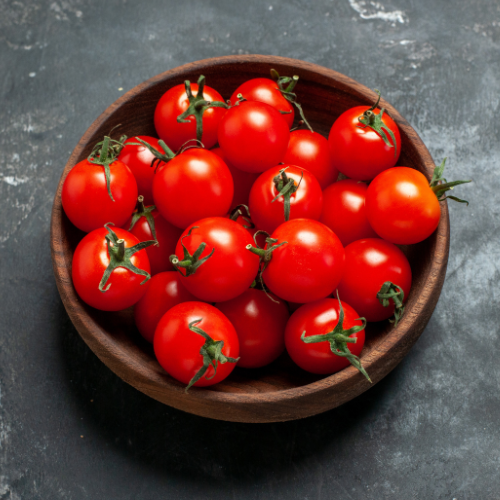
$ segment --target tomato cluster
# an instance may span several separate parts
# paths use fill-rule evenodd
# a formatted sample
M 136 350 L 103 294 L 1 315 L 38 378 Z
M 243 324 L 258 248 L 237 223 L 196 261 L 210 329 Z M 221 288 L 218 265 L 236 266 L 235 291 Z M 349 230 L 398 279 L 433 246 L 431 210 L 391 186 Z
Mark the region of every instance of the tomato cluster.
M 440 220 L 440 201 L 446 198 L 446 191 L 465 181 L 447 182 L 443 177 L 444 163 L 436 168 L 430 184 L 420 171 L 397 165 L 402 148 L 398 125 L 378 103 L 347 109 L 332 125 L 328 139 L 312 130 L 294 93 L 299 77 L 284 77 L 271 70 L 272 79 L 256 78 L 242 83 L 227 101 L 200 76 L 197 83 L 173 86 L 160 98 L 153 117 L 158 138 L 147 136 L 105 138 L 96 145 L 89 157 L 70 170 L 62 189 L 62 205 L 72 224 L 87 233 L 75 250 L 72 267 L 73 285 L 82 300 L 96 309 L 115 311 L 134 306 L 135 323 L 142 336 L 152 344 L 159 363 L 170 375 L 188 386 L 207 386 L 225 379 L 237 365 L 243 368 L 260 368 L 274 361 L 286 350 L 294 362 L 303 369 L 318 374 L 332 374 L 351 364 L 370 380 L 360 360 L 367 321 L 401 320 L 412 283 L 410 264 L 399 246 L 417 243 L 433 234 Z M 300 115 L 299 128 L 292 130 L 296 109 Z

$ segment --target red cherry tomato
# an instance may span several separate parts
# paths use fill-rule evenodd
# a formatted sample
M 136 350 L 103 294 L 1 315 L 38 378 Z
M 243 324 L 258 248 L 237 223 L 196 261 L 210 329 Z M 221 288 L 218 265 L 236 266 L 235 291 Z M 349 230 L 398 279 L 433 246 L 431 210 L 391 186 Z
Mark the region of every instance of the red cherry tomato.
M 268 297 L 264 291 L 255 289 L 248 289 L 241 295 L 231 300 L 224 302 L 219 302 L 215 305 L 231 322 L 235 328 L 238 336 L 240 347 L 240 359 L 237 366 L 248 368 L 257 368 L 267 365 L 276 359 L 285 349 L 284 332 L 289 316 L 288 309 L 284 301 L 279 301 L 277 297 L 273 295 L 275 302 Z
M 250 194 L 249 207 L 253 222 L 259 228 L 271 234 L 280 224 L 286 221 L 285 214 L 285 205 L 289 199 L 289 220 L 302 218 L 318 220 L 322 212 L 323 197 L 320 185 L 314 176 L 303 168 L 285 164 L 274 167 L 261 174 L 252 187 Z M 277 197 L 282 189 L 293 180 L 294 188 L 287 194 Z
M 357 106 L 342 113 L 332 126 L 328 139 L 335 167 L 347 177 L 357 180 L 368 180 L 372 179 L 381 172 L 396 165 L 401 149 L 401 142 L 399 130 L 396 124 L 388 114 L 384 112 L 381 119 L 385 127 L 384 131 L 390 146 L 383 140 L 382 135 L 367 125 L 360 123 L 359 119 L 366 112 L 372 110 L 366 106 Z M 381 109 L 375 109 L 370 112 L 376 117 L 381 114 Z M 394 134 L 395 144 L 390 134 L 387 130 L 388 129 Z
M 195 117 L 192 115 L 188 117 L 189 123 L 178 123 L 177 118 L 189 108 L 189 102 L 184 83 L 170 88 L 160 99 L 156 107 L 154 115 L 154 124 L 159 137 L 165 141 L 167 145 L 175 151 L 179 150 L 181 146 L 188 141 L 197 137 Z M 212 148 L 217 142 L 217 132 L 219 124 L 227 109 L 219 107 L 210 107 L 204 111 L 202 120 L 203 126 L 203 134 L 201 140 L 206 148 Z M 222 96 L 214 89 L 205 85 L 203 91 L 203 98 L 207 101 L 215 101 L 224 102 Z M 199 85 L 196 83 L 192 83 L 191 88 L 194 94 L 198 93 Z
M 273 232 L 271 237 L 278 240 L 276 245 L 283 244 L 272 252 L 272 256 L 263 273 L 263 279 L 268 288 L 279 297 L 292 302 L 302 303 L 311 302 L 328 296 L 335 290 L 341 278 L 344 266 L 344 250 L 339 239 L 329 228 L 317 221 L 305 219 L 295 219 L 284 223 Z
M 359 314 L 369 321 L 380 321 L 388 318 L 395 314 L 394 300 L 391 299 L 386 307 L 383 306 L 377 295 L 381 290 L 382 285 L 387 282 L 391 282 L 404 291 L 404 303 L 408 299 L 412 281 L 412 272 L 407 259 L 400 249 L 391 243 L 378 238 L 369 238 L 353 242 L 345 248 L 345 267 L 342 279 L 338 286 L 339 295 L 353 306 Z
M 220 217 L 213 217 L 198 221 L 186 229 L 178 243 L 175 252 L 179 262 L 172 262 L 179 267 L 181 274 L 181 282 L 191 293 L 200 299 L 209 302 L 216 302 L 229 300 L 243 293 L 252 283 L 258 273 L 259 259 L 245 248 L 253 242 L 251 236 L 242 226 L 232 220 Z M 198 257 L 203 263 L 199 265 L 197 260 L 185 256 L 184 245 L 188 254 L 192 257 L 204 242 L 206 246 Z M 202 260 L 212 254 L 206 261 Z
M 95 308 L 106 311 L 118 311 L 132 306 L 143 296 L 147 289 L 150 269 L 149 261 L 145 249 L 139 250 L 130 257 L 130 263 L 145 274 L 137 274 L 126 267 L 122 267 L 124 263 L 114 269 L 105 283 L 101 283 L 103 276 L 111 261 L 106 237 L 111 233 L 105 228 L 100 228 L 89 233 L 80 241 L 73 255 L 72 268 L 72 280 L 77 293 L 83 301 Z M 140 243 L 138 239 L 127 231 L 118 227 L 112 229 L 118 239 L 123 239 L 125 249 L 130 248 Z M 116 249 L 117 245 L 108 244 L 112 249 Z
M 290 133 L 288 125 L 282 115 L 271 106 L 262 102 L 252 101 L 244 101 L 228 110 L 220 122 L 218 133 L 219 144 L 228 160 L 233 166 L 247 172 L 258 173 L 273 167 L 281 162 L 286 152 Z
M 160 273 L 152 277 L 149 283 L 148 289 L 141 299 L 137 302 L 134 308 L 134 315 L 135 323 L 140 333 L 147 341 L 152 343 L 157 325 L 164 314 L 173 307 L 181 303 L 198 300 L 181 284 L 179 272 L 174 271 Z
M 153 194 L 155 205 L 162 216 L 173 225 L 182 229 L 203 218 L 215 216 L 224 216 L 229 210 L 233 197 L 233 183 L 231 173 L 222 159 L 210 151 L 198 148 L 192 148 L 175 157 L 156 173 L 153 184 Z
M 277 83 L 271 79 L 265 78 L 256 78 L 247 81 L 241 85 L 235 90 L 230 99 L 231 104 L 234 105 L 238 100 L 238 94 L 242 94 L 243 98 L 248 101 L 256 101 L 263 102 L 271 106 L 281 113 L 290 129 L 294 120 L 294 110 L 293 106 L 282 94 Z
M 366 207 L 368 219 L 375 232 L 382 238 L 396 244 L 406 245 L 420 242 L 430 236 L 438 226 L 441 212 L 439 202 L 436 195 L 429 186 L 429 182 L 423 174 L 413 169 L 405 167 L 395 167 L 381 173 L 374 179 L 368 188 L 366 199 Z
M 134 209 L 138 194 L 137 183 L 130 169 L 121 161 L 116 160 L 109 165 L 110 171 L 110 188 L 114 201 L 110 198 L 107 188 L 104 166 L 92 163 L 88 160 L 83 160 L 75 165 L 68 174 L 63 185 L 61 197 L 63 209 L 70 220 L 75 226 L 83 231 L 88 232 L 102 227 L 106 222 L 111 222 L 117 226 L 123 225 Z
M 286 349 L 293 361 L 303 369 L 309 372 L 319 374 L 330 374 L 335 373 L 349 366 L 350 362 L 348 358 L 333 354 L 330 342 L 326 341 L 311 343 L 304 342 L 301 337 L 303 333 L 305 338 L 317 335 L 323 335 L 334 330 L 339 323 L 340 315 L 339 301 L 335 299 L 326 298 L 315 302 L 303 305 L 291 316 L 286 328 L 285 335 Z M 363 321 L 359 319 L 358 313 L 343 300 L 342 305 L 344 312 L 343 329 L 348 330 L 353 327 L 363 325 Z M 356 338 L 356 343 L 344 343 L 351 354 L 359 358 L 365 342 L 365 330 L 361 330 L 345 337 Z
M 216 308 L 208 304 L 200 302 L 184 302 L 173 307 L 162 317 L 156 329 L 154 337 L 154 350 L 159 363 L 171 376 L 185 384 L 189 384 L 202 372 L 200 377 L 193 385 L 200 387 L 209 386 L 218 383 L 227 377 L 233 371 L 239 352 L 239 343 L 235 329 L 228 319 Z M 196 332 L 196 328 L 202 331 L 215 342 L 223 343 L 221 351 L 223 357 L 218 359 L 215 371 L 212 365 L 208 365 L 204 371 L 204 358 L 200 351 L 207 342 L 206 338 L 201 334 Z
M 344 247 L 349 244 L 359 239 L 377 237 L 376 233 L 369 224 L 365 208 L 365 198 L 368 187 L 364 182 L 348 179 L 336 182 L 323 191 L 323 209 L 322 214 L 319 220 L 335 232 L 342 243 Z
M 284 163 L 298 166 L 304 168 L 314 175 L 323 189 L 336 181 L 338 176 L 338 171 L 334 165 L 328 142 L 323 136 L 315 132 L 308 130 L 295 130 L 290 133 L 290 138 L 287 151 L 283 159 Z

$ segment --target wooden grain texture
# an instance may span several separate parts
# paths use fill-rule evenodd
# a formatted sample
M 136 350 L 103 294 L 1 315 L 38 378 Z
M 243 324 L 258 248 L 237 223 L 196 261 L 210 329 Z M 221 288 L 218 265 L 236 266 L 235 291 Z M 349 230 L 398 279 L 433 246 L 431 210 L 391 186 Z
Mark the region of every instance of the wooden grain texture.
M 183 386 L 166 374 L 155 360 L 151 346 L 146 344 L 136 331 L 130 310 L 114 313 L 104 313 L 87 306 L 77 296 L 71 280 L 71 264 L 73 252 L 83 234 L 72 226 L 62 210 L 61 201 L 62 184 L 70 169 L 89 154 L 93 145 L 114 127 L 121 124 L 115 134 L 140 135 L 154 135 L 153 114 L 156 103 L 165 91 L 187 79 L 195 81 L 201 73 L 206 76 L 208 85 L 213 86 L 226 98 L 245 80 L 268 75 L 272 67 L 284 75 L 299 74 L 300 80 L 296 90 L 307 116 L 315 130 L 326 135 L 336 117 L 351 106 L 374 103 L 376 94 L 364 86 L 332 70 L 302 61 L 272 56 L 248 55 L 221 57 L 195 62 L 168 71 L 145 82 L 126 93 L 99 116 L 82 137 L 66 164 L 53 203 L 51 226 L 51 246 L 54 274 L 63 303 L 71 319 L 84 341 L 107 366 L 125 381 L 144 393 L 170 406 L 205 417 L 238 422 L 267 422 L 292 420 L 317 414 L 345 403 L 368 389 L 372 385 L 352 366 L 326 378 L 305 373 L 294 365 L 286 354 L 270 366 L 259 370 L 236 369 L 228 379 L 215 386 L 203 389 L 193 388 L 185 395 Z M 387 322 L 368 325 L 366 343 L 360 359 L 375 384 L 382 379 L 403 359 L 423 331 L 435 307 L 444 281 L 449 250 L 449 221 L 447 204 L 443 201 L 439 226 L 435 233 L 425 241 L 405 249 L 413 271 L 413 284 L 402 321 L 394 328 Z M 414 130 L 389 103 L 382 100 L 381 104 L 397 123 L 401 131 L 402 151 L 399 164 L 420 170 L 430 181 L 434 163 L 427 149 Z

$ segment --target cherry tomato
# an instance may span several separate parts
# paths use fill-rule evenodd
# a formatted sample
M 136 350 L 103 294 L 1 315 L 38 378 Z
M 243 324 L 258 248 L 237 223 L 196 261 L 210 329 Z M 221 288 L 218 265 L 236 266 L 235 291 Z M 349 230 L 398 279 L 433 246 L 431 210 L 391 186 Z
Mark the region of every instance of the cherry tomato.
M 381 173 L 374 179 L 368 188 L 366 199 L 366 207 L 368 219 L 375 232 L 382 238 L 396 244 L 408 245 L 422 241 L 431 235 L 438 226 L 440 218 L 440 205 L 436 195 L 429 186 L 429 182 L 423 174 L 416 170 L 405 167 L 395 167 Z
M 116 227 L 111 230 L 104 228 L 96 229 L 85 236 L 78 245 L 73 255 L 72 268 L 72 280 L 77 293 L 83 301 L 95 308 L 106 311 L 118 311 L 132 306 L 143 296 L 147 289 L 150 270 L 149 261 L 145 250 L 141 249 L 129 257 L 127 250 L 123 259 L 123 251 L 120 256 L 118 240 L 122 240 L 125 250 L 140 244 L 138 239 L 126 230 Z M 115 261 L 120 261 L 112 271 L 108 279 L 103 281 L 104 274 L 111 262 L 110 251 L 114 254 Z M 134 272 L 129 268 L 133 266 L 143 273 Z M 115 236 L 108 242 L 112 231 Z
M 280 224 L 287 220 L 286 209 L 286 204 L 289 204 L 288 220 L 301 218 L 318 220 L 322 212 L 323 198 L 321 188 L 314 175 L 302 168 L 286 164 L 274 167 L 261 174 L 252 187 L 250 194 L 249 207 L 253 222 L 259 228 L 271 234 Z M 286 188 L 287 184 L 293 183 L 293 188 L 284 195 L 278 196 L 281 191 Z
M 244 101 L 228 110 L 220 122 L 218 133 L 219 144 L 229 162 L 235 167 L 247 172 L 258 173 L 273 167 L 281 162 L 286 152 L 290 133 L 288 125 L 283 116 L 270 105 L 255 101 Z
M 377 237 L 377 235 L 369 224 L 365 208 L 365 201 L 366 193 L 368 188 L 366 184 L 360 181 L 347 179 L 336 182 L 323 191 L 323 209 L 322 214 L 319 220 L 335 232 L 342 243 L 344 247 L 354 241 L 365 238 Z
M 391 317 L 395 312 L 395 306 L 394 299 L 389 300 L 388 306 L 384 307 L 378 297 L 384 283 L 390 282 L 403 290 L 404 296 L 402 302 L 406 302 L 412 284 L 412 272 L 407 259 L 400 249 L 391 243 L 378 238 L 368 238 L 353 242 L 345 248 L 345 267 L 342 279 L 338 286 L 339 295 L 353 306 L 359 314 L 369 321 L 380 321 Z M 399 307 L 397 320 L 404 309 Z M 399 292 L 393 288 L 392 291 Z
M 291 128 L 294 120 L 294 109 L 292 104 L 284 97 L 279 88 L 277 82 L 267 78 L 256 78 L 247 81 L 238 87 L 233 93 L 230 99 L 231 104 L 234 105 L 238 100 L 238 94 L 242 94 L 243 98 L 248 101 L 256 101 L 263 102 L 271 106 L 281 113 L 289 128 Z
M 197 220 L 208 217 L 225 215 L 229 210 L 233 197 L 233 183 L 230 171 L 222 159 L 210 151 L 198 148 L 191 148 L 171 160 L 156 173 L 153 184 L 153 194 L 155 205 L 162 216 L 169 222 L 182 230 Z
M 230 321 L 216 308 L 208 304 L 200 302 L 184 302 L 173 307 L 161 318 L 156 329 L 154 337 L 154 351 L 159 363 L 171 376 L 190 387 L 191 383 L 198 387 L 205 387 L 218 383 L 227 377 L 233 370 L 239 354 L 239 344 L 236 332 Z M 217 349 L 217 343 L 221 345 L 221 355 L 214 358 L 214 353 Z M 216 371 L 212 364 L 208 364 L 208 359 L 216 365 Z M 212 340 L 207 340 L 203 333 Z M 204 351 L 206 359 L 200 351 Z
M 200 299 L 209 302 L 216 302 L 229 300 L 243 293 L 252 283 L 258 273 L 259 261 L 257 256 L 246 250 L 246 246 L 253 243 L 251 236 L 241 225 L 229 219 L 220 217 L 213 217 L 198 221 L 186 229 L 177 245 L 175 254 L 178 260 L 171 260 L 181 273 L 181 282 L 191 293 Z M 192 257 L 202 244 L 206 244 L 203 250 L 197 257 Z
M 335 167 L 327 139 L 315 132 L 305 130 L 296 130 L 291 132 L 287 151 L 283 159 L 284 163 L 298 166 L 304 168 L 314 175 L 323 189 L 336 181 L 338 176 L 338 171 Z
M 134 317 L 136 326 L 143 337 L 149 342 L 153 343 L 154 334 L 157 326 L 162 316 L 173 307 L 181 303 L 198 300 L 181 284 L 179 272 L 174 271 L 160 273 L 152 277 L 147 288 L 146 292 L 139 301 L 135 304 L 134 311 Z
M 284 301 L 280 301 L 277 297 L 273 296 L 274 301 L 266 295 L 265 291 L 250 288 L 241 295 L 231 300 L 224 302 L 218 302 L 215 306 L 229 319 L 236 330 L 240 346 L 240 359 L 237 366 L 248 368 L 257 368 L 267 365 L 276 359 L 285 349 L 284 332 L 289 316 L 288 309 Z

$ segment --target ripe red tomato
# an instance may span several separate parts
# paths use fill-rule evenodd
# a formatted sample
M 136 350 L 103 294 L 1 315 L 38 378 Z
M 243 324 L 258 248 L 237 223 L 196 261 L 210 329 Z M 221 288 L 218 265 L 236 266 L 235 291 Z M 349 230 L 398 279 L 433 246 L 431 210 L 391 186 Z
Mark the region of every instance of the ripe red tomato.
M 152 343 L 157 325 L 164 314 L 173 307 L 181 303 L 198 300 L 181 284 L 179 272 L 174 271 L 160 273 L 152 277 L 145 293 L 139 301 L 135 304 L 134 311 L 134 315 L 135 323 L 140 333 L 147 341 Z
M 335 232 L 342 243 L 344 247 L 349 244 L 359 239 L 376 237 L 377 235 L 369 224 L 365 208 L 365 198 L 368 187 L 364 182 L 348 179 L 336 182 L 323 191 L 323 209 L 322 214 L 319 220 Z
M 233 370 L 239 354 L 239 344 L 236 332 L 230 321 L 216 308 L 208 304 L 200 302 L 184 302 L 173 307 L 162 317 L 156 329 L 154 337 L 154 350 L 159 363 L 171 376 L 183 383 L 188 385 L 186 391 L 192 385 L 203 387 L 215 384 L 226 378 Z
M 150 273 L 149 261 L 145 250 L 146 246 L 155 242 L 141 242 L 127 231 L 123 229 L 106 227 L 92 231 L 81 240 L 74 253 L 72 264 L 72 280 L 77 293 L 83 301 L 95 308 L 106 311 L 118 311 L 134 305 L 146 292 Z
M 234 91 L 230 99 L 231 104 L 235 105 L 238 100 L 238 95 L 241 94 L 246 101 L 256 101 L 263 102 L 271 106 L 282 114 L 289 128 L 291 128 L 294 120 L 294 109 L 292 103 L 285 98 L 279 88 L 277 82 L 267 78 L 255 78 L 245 82 Z
M 404 310 L 402 303 L 406 302 L 412 284 L 412 274 L 409 262 L 401 250 L 391 243 L 378 238 L 368 238 L 353 242 L 345 248 L 345 266 L 343 276 L 338 286 L 338 291 L 341 297 L 354 307 L 358 313 L 369 321 L 379 321 L 389 318 L 395 314 L 395 299 L 399 306 L 396 312 L 396 324 Z M 383 285 L 389 281 L 395 286 L 390 290 L 383 290 L 382 293 L 388 292 L 397 296 L 388 301 L 388 305 L 384 307 L 379 294 Z M 404 298 L 398 293 L 402 289 Z
M 252 101 L 244 101 L 228 110 L 220 122 L 218 133 L 219 144 L 229 162 L 235 167 L 247 172 L 258 173 L 273 167 L 281 162 L 286 152 L 290 133 L 288 125 L 282 115 L 271 106 L 262 102 Z
M 268 288 L 279 297 L 291 302 L 302 303 L 311 302 L 328 296 L 334 291 L 340 281 L 344 266 L 344 250 L 338 237 L 328 228 L 323 224 L 317 221 L 305 219 L 294 219 L 282 224 L 272 233 L 271 238 L 278 241 L 274 246 L 267 245 L 266 250 L 262 251 L 252 248 L 253 253 L 263 254 L 264 265 L 269 257 L 269 260 L 262 275 L 264 281 Z M 273 250 L 276 245 L 281 245 Z
M 374 109 L 378 104 L 378 102 L 370 108 L 363 106 L 354 107 L 342 113 L 332 126 L 328 139 L 335 167 L 347 177 L 357 180 L 368 180 L 372 179 L 381 172 L 396 165 L 401 149 L 401 142 L 399 130 L 396 124 L 388 114 L 381 109 Z M 367 126 L 368 122 L 373 122 L 373 126 Z
M 270 234 L 281 224 L 287 220 L 296 219 L 311 219 L 318 220 L 322 212 L 323 198 L 321 188 L 314 175 L 302 168 L 287 164 L 274 167 L 261 174 L 253 185 L 250 194 L 249 207 L 252 219 L 256 226 Z M 279 192 L 294 186 L 280 197 Z
M 229 301 L 214 304 L 230 321 L 235 328 L 240 343 L 240 359 L 237 366 L 248 368 L 258 368 L 267 365 L 276 359 L 285 350 L 284 337 L 285 328 L 289 317 L 288 309 L 285 302 L 273 295 L 274 301 L 268 297 L 264 291 L 250 288 L 241 295 Z
M 299 129 L 291 132 L 287 151 L 283 159 L 283 163 L 294 165 L 304 168 L 314 175 L 323 189 L 336 181 L 338 176 L 338 170 L 335 168 L 328 142 L 321 134 L 304 129 Z
M 342 310 L 338 300 L 327 298 L 304 305 L 292 314 L 286 328 L 285 335 L 286 349 L 293 361 L 304 370 L 318 374 L 330 374 L 338 372 L 352 364 L 370 380 L 359 360 L 365 341 L 364 321 L 350 305 L 342 300 Z
M 229 300 L 243 293 L 253 282 L 258 272 L 259 258 L 246 250 L 246 246 L 253 243 L 251 236 L 241 225 L 229 219 L 220 217 L 212 217 L 198 221 L 186 229 L 178 243 L 175 252 L 177 259 L 171 257 L 171 262 L 178 268 L 181 274 L 181 282 L 191 293 L 200 299 L 209 302 L 216 302 Z
M 185 84 L 180 84 L 169 89 L 160 99 L 156 107 L 154 115 L 154 124 L 159 137 L 165 141 L 169 147 L 176 151 L 189 140 L 197 138 L 197 122 L 194 114 L 187 117 L 188 123 L 179 123 L 178 117 L 188 110 L 190 104 L 190 100 L 202 98 L 206 104 L 214 102 L 224 104 L 224 99 L 216 90 L 203 84 L 200 77 L 197 84 L 190 84 L 191 91 L 197 93 L 196 97 L 187 95 Z M 225 107 L 208 107 L 202 106 L 198 108 L 202 117 L 203 136 L 198 137 L 206 148 L 212 148 L 217 142 L 217 132 L 219 124 L 226 111 Z M 198 95 L 201 87 L 201 95 Z
M 191 148 L 176 156 L 156 173 L 153 183 L 153 194 L 155 205 L 162 216 L 173 225 L 183 229 L 198 220 L 208 217 L 225 215 L 229 210 L 233 197 L 233 183 L 231 173 L 222 159 L 210 151 L 198 148 Z

